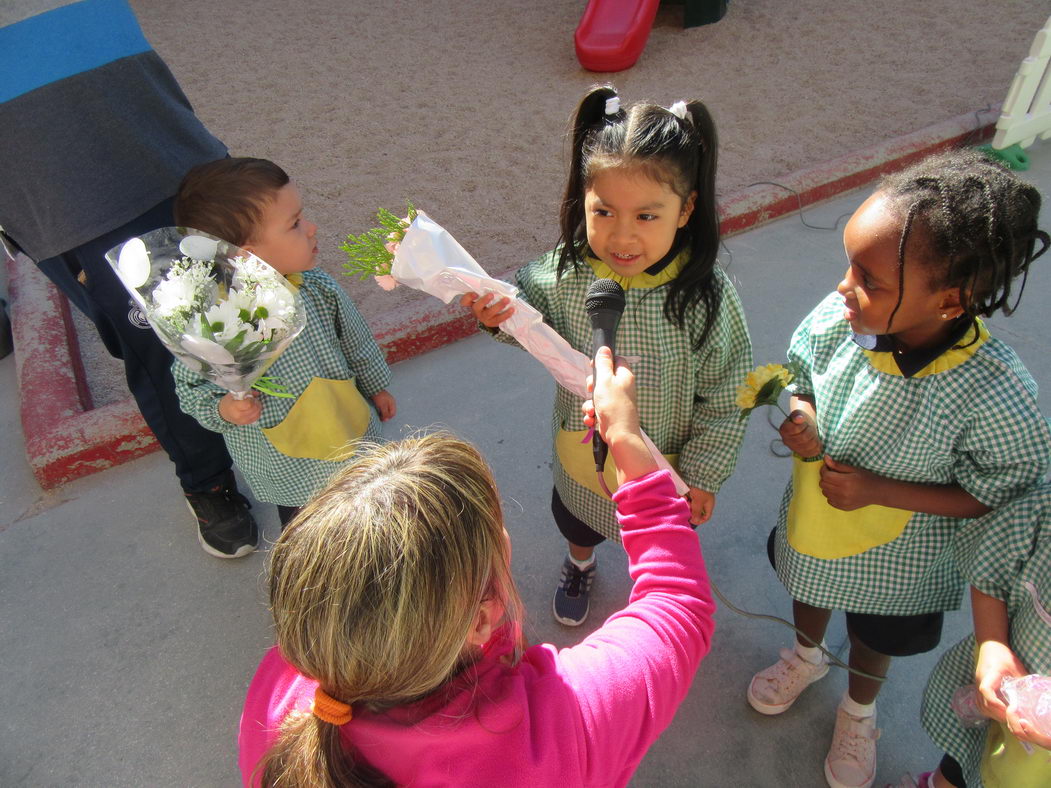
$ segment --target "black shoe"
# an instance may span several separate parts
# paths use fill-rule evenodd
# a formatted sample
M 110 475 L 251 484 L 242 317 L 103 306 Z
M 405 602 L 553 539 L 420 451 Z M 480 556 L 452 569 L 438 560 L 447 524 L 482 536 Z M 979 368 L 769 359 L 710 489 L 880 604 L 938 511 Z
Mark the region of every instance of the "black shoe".
M 229 559 L 243 557 L 254 551 L 259 543 L 258 525 L 248 510 L 252 504 L 237 490 L 232 472 L 227 472 L 220 484 L 205 492 L 185 492 L 187 503 L 197 522 L 199 543 L 206 553 L 219 558 Z

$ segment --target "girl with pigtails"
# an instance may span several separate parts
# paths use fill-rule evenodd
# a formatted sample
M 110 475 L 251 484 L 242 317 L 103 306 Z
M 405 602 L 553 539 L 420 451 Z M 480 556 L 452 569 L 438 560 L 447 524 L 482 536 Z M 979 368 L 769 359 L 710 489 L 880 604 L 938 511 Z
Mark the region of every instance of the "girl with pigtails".
M 733 471 L 745 427 L 735 403 L 735 389 L 751 367 L 751 346 L 743 312 L 733 285 L 717 264 L 720 235 L 715 195 L 717 136 L 711 117 L 703 102 L 677 102 L 669 108 L 641 102 L 624 110 L 613 87 L 597 87 L 588 92 L 576 111 L 572 132 L 572 160 L 560 216 L 560 245 L 516 273 L 520 297 L 542 313 L 548 323 L 576 349 L 590 355 L 594 334 L 583 304 L 590 285 L 598 279 L 614 279 L 625 291 L 626 304 L 616 336 L 616 353 L 629 359 L 637 380 L 642 427 L 687 483 L 693 525 L 710 519 L 719 487 Z M 599 484 L 578 397 L 558 386 L 553 419 L 555 463 L 552 511 L 557 526 L 570 545 L 552 605 L 556 620 L 571 627 L 583 623 L 589 611 L 588 595 L 596 569 L 594 548 L 606 539 L 619 539 L 613 503 Z M 461 301 L 491 331 L 510 316 L 514 308 L 508 299 L 469 293 Z M 606 486 L 615 487 L 613 462 L 606 462 Z

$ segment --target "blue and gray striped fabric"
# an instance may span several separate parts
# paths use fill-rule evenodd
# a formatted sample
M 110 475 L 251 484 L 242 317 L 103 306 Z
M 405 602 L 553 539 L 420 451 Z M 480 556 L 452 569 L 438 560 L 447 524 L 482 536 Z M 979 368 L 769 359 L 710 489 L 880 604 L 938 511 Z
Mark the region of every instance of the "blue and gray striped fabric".
M 0 6 L 0 127 L 5 131 L 0 160 L 5 185 L 0 191 L 0 225 L 32 259 L 42 260 L 65 252 L 133 219 L 174 194 L 184 173 L 194 165 L 226 156 L 226 147 L 204 128 L 169 69 L 150 46 L 126 0 L 82 0 L 73 3 L 54 0 L 3 0 Z
M 63 4 L 56 8 L 15 22 L 0 29 L 0 55 L 1 60 L 0 102 L 5 102 L 38 88 L 107 64 L 125 57 L 150 51 L 150 47 L 125 0 L 92 0 Z M 0 21 L 5 21 L 2 16 L 30 4 L 16 3 L 0 12 Z M 28 41 L 36 42 L 31 49 L 23 45 Z

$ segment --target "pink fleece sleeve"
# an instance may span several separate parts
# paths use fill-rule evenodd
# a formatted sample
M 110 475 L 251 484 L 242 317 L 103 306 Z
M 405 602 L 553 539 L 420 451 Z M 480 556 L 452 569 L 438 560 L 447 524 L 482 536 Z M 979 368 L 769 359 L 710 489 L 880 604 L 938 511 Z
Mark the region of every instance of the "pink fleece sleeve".
M 689 506 L 676 492 L 669 473 L 661 470 L 621 486 L 615 495 L 624 546 L 629 556 L 629 571 L 635 582 L 628 605 L 580 644 L 559 653 L 559 672 L 577 697 L 585 727 L 586 764 L 582 765 L 589 784 L 625 785 L 649 747 L 670 722 L 687 693 L 699 663 L 709 649 L 714 625 L 714 606 L 697 535 L 689 525 Z

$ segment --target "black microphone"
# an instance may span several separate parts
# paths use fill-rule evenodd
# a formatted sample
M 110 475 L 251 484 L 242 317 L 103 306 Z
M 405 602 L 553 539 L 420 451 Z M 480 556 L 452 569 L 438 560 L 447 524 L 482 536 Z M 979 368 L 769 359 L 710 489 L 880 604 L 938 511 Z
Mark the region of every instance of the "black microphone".
M 615 335 L 625 307 L 625 296 L 622 287 L 616 282 L 610 279 L 599 279 L 592 283 L 588 289 L 585 301 L 585 309 L 590 319 L 593 330 L 593 358 L 597 356 L 598 351 L 602 346 L 609 347 L 615 356 Z M 608 447 L 596 427 L 592 435 L 593 451 L 597 472 L 601 473 L 604 467 L 608 451 Z

